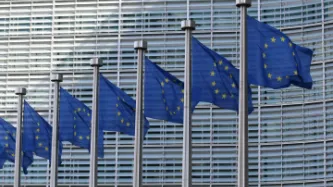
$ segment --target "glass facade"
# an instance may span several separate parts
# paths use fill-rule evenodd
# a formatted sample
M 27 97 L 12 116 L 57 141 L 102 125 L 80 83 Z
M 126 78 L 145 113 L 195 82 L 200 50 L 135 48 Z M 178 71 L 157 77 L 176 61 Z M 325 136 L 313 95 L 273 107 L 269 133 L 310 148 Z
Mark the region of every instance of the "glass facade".
M 52 118 L 52 87 L 50 76 L 53 71 L 65 74 L 62 86 L 91 107 L 92 81 L 92 70 L 89 64 L 89 59 L 96 56 L 103 59 L 105 64 L 100 71 L 108 78 L 134 98 L 136 79 L 136 55 L 132 45 L 135 40 L 144 39 L 148 41 L 148 57 L 182 80 L 184 68 L 184 33 L 180 28 L 180 22 L 188 17 L 195 20 L 197 25 L 194 35 L 202 42 L 230 60 L 237 66 L 239 58 L 239 11 L 235 6 L 235 0 L 61 0 L 18 0 L 0 2 L 0 116 L 15 125 L 16 121 L 16 106 L 17 98 L 14 93 L 14 89 L 19 86 L 25 86 L 28 91 L 26 99 L 50 122 Z M 313 90 L 305 90 L 294 87 L 281 90 L 275 90 L 252 86 L 255 110 L 249 117 L 249 175 L 251 187 L 314 187 L 333 186 L 333 0 L 252 0 L 252 6 L 248 11 L 250 15 L 283 30 L 295 43 L 315 50 L 311 71 L 314 82 Z M 193 187 L 225 187 L 236 186 L 237 168 L 237 113 L 221 109 L 206 103 L 201 103 L 193 114 Z M 164 187 L 181 186 L 182 125 L 150 119 L 151 128 L 144 142 L 144 158 L 143 179 L 145 186 Z M 99 172 L 98 181 L 101 186 L 131 186 L 133 161 L 133 137 L 113 132 L 105 132 L 105 158 L 99 160 Z M 89 178 L 89 152 L 64 142 L 63 164 L 59 169 L 59 186 L 87 186 Z M 44 186 L 49 183 L 49 168 L 46 160 L 36 158 L 27 175 L 22 177 L 22 183 L 28 186 Z M 7 163 L 0 173 L 1 186 L 11 186 L 13 182 L 13 164 Z

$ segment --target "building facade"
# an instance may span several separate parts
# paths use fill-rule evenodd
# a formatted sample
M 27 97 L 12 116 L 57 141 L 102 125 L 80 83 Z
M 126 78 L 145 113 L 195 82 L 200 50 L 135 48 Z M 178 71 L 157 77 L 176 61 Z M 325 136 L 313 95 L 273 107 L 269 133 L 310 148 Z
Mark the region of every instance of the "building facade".
M 189 18 L 195 20 L 197 24 L 194 34 L 200 41 L 239 66 L 239 10 L 235 5 L 235 0 L 1 0 L 0 5 L 0 116 L 15 125 L 17 99 L 13 90 L 20 85 L 28 89 L 26 99 L 49 123 L 52 118 L 52 84 L 49 76 L 54 72 L 64 73 L 64 81 L 61 85 L 86 104 L 91 107 L 92 81 L 92 69 L 89 65 L 89 60 L 93 57 L 101 57 L 104 62 L 101 72 L 110 80 L 135 98 L 136 70 L 136 56 L 133 46 L 134 40 L 143 39 L 148 41 L 147 57 L 183 80 L 184 62 L 184 33 L 180 27 L 180 21 Z M 313 89 L 307 90 L 295 87 L 280 90 L 276 90 L 252 86 L 255 110 L 249 117 L 249 169 L 250 187 L 314 187 L 333 186 L 333 0 L 252 0 L 252 7 L 248 11 L 249 15 L 280 29 L 296 43 L 314 50 L 311 72 L 314 82 Z M 206 103 L 201 103 L 194 112 L 193 119 L 193 187 L 225 187 L 236 186 L 237 170 L 237 116 L 235 112 L 221 109 Z M 182 124 L 171 123 L 150 119 L 151 128 L 144 141 L 144 154 L 143 181 L 145 186 L 164 187 L 181 186 L 182 138 Z M 105 159 L 99 159 L 98 169 L 99 173 L 98 181 L 101 186 L 131 186 L 133 161 L 133 137 L 113 132 L 105 132 Z M 89 154 L 87 150 L 81 149 L 64 142 L 64 150 L 62 165 L 59 169 L 59 186 L 87 186 L 89 178 Z M 46 186 L 49 182 L 49 167 L 46 160 L 36 157 L 28 175 L 22 175 L 22 184 L 29 186 Z M 8 163 L 0 171 L 0 186 L 11 186 L 13 182 L 13 164 Z

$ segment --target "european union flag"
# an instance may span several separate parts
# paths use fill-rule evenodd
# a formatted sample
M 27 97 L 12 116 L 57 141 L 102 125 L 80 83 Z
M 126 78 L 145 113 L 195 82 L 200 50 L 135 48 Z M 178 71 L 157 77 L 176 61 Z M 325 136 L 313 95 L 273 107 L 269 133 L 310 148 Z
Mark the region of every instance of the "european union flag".
M 130 135 L 135 136 L 135 109 L 136 103 L 133 99 L 120 89 L 114 85 L 109 81 L 100 73 L 100 81 L 99 104 L 99 124 L 102 126 L 103 130 L 121 132 Z M 146 134 L 149 128 L 149 123 L 145 117 L 144 128 L 144 134 Z
M 164 70 L 157 65 L 152 62 L 146 57 L 145 60 L 145 67 L 144 90 L 145 98 L 144 96 L 145 107 L 144 105 L 145 112 L 145 116 L 152 118 L 178 123 L 182 123 L 183 121 L 184 90 L 184 86 L 183 82 L 179 80 L 168 72 Z M 192 110 L 194 110 L 199 101 L 192 97 Z M 196 95 L 196 93 L 192 93 L 192 95 Z
M 60 127 L 59 131 L 60 139 L 63 141 L 68 141 L 77 146 L 90 150 L 90 137 L 91 129 L 90 131 L 91 121 L 91 112 L 90 108 L 80 101 L 71 95 L 64 89 L 60 87 L 60 100 L 59 123 L 59 127 Z M 104 154 L 103 139 L 103 131 L 99 129 L 98 144 L 98 156 L 103 158 Z
M 292 84 L 305 88 L 312 89 L 312 78 L 310 74 L 310 68 L 313 52 L 309 49 L 301 47 L 295 44 L 283 33 L 277 29 L 266 24 L 262 23 L 247 15 L 247 20 L 248 24 L 247 28 L 248 40 L 248 61 L 249 83 L 272 88 L 281 88 L 288 87 Z
M 0 118 L 0 146 L 3 149 L 0 156 L 0 167 L 1 169 L 4 163 L 6 159 L 13 163 L 15 162 L 15 156 L 16 132 L 16 128 L 14 127 L 6 121 L 4 119 Z M 28 152 L 22 151 L 23 152 L 23 156 L 22 167 L 25 174 L 29 173 L 28 172 L 27 169 L 33 162 L 33 154 L 32 152 Z
M 22 141 L 23 139 L 23 151 L 30 151 L 34 152 L 37 156 L 47 159 L 51 160 L 51 156 L 52 134 L 52 128 L 25 100 L 24 103 L 24 110 L 23 125 L 23 129 L 24 131 Z M 60 139 L 59 142 L 59 164 L 61 164 L 62 145 Z
M 192 72 L 192 86 L 193 92 L 200 93 L 200 101 L 208 102 L 225 109 L 229 109 L 233 110 L 238 111 L 239 87 L 239 70 L 234 67 L 228 60 L 218 54 L 201 43 L 195 38 L 193 36 L 192 41 L 192 65 L 193 63 Z M 250 86 L 249 88 L 248 95 L 248 110 L 250 114 L 253 110 L 251 92 Z

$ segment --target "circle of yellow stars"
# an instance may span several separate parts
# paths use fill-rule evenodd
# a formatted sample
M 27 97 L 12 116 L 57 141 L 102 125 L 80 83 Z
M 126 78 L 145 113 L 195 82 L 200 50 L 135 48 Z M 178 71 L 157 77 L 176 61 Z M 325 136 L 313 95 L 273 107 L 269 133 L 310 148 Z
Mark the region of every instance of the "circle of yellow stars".
M 82 115 L 87 115 L 89 118 L 90 114 L 89 112 L 86 108 L 82 107 L 84 108 L 77 107 L 79 108 L 74 109 L 73 114 L 74 112 L 74 116 L 73 118 L 74 122 L 73 127 L 73 133 L 74 137 L 78 138 L 79 140 L 83 140 L 85 138 L 86 140 L 90 140 L 90 136 L 88 135 L 84 137 L 82 134 L 78 133 L 77 132 L 77 121 L 79 117 L 79 113 L 84 114 Z
M 167 104 L 167 101 L 165 97 L 165 89 L 164 91 L 165 85 L 170 83 L 170 80 L 168 78 L 164 78 L 164 80 L 160 82 L 161 88 L 162 90 L 161 91 L 163 99 L 163 101 L 165 105 L 165 109 L 168 114 L 168 115 L 173 116 L 177 114 L 179 112 L 181 112 L 182 105 L 181 104 L 177 106 L 176 108 L 172 110 Z M 182 97 L 181 96 L 180 101 L 182 103 L 184 103 L 184 98 Z M 178 83 L 179 86 L 183 86 L 181 82 Z M 175 79 L 172 81 L 175 83 L 178 81 Z M 181 90 L 182 94 L 184 94 L 184 89 Z
M 211 83 L 212 89 L 213 87 L 214 92 L 216 95 L 220 95 L 222 99 L 227 99 L 229 95 L 229 97 L 234 98 L 234 95 L 232 94 L 223 93 L 219 90 L 221 89 L 216 88 L 217 83 L 215 82 L 217 81 L 212 81 Z M 214 67 L 217 68 L 221 68 L 225 71 L 227 71 L 229 70 L 229 66 L 227 65 L 223 65 L 226 64 L 222 61 L 224 60 L 218 60 L 220 61 L 214 62 Z M 215 69 L 209 72 L 211 77 L 215 77 L 216 75 Z M 232 81 L 231 85 L 232 88 L 236 88 L 236 86 L 235 82 Z M 229 73 L 229 78 L 232 80 L 232 75 L 233 74 Z
M 279 41 L 285 43 L 287 39 L 283 36 L 279 38 L 279 40 L 275 37 L 270 38 L 270 42 L 266 42 L 264 45 L 264 48 L 267 49 L 268 49 L 270 45 L 272 45 L 277 42 Z M 274 76 L 272 73 L 268 72 L 267 77 L 272 80 L 273 78 L 277 80 L 276 81 L 280 82 L 284 79 L 282 78 L 289 79 L 289 76 L 284 76 L 286 77 L 280 76 Z M 265 59 L 267 58 L 267 55 L 264 51 L 262 54 L 262 58 Z M 293 48 L 293 43 L 289 41 L 287 45 L 291 48 Z M 269 67 L 267 63 L 264 63 L 264 69 L 266 69 L 267 70 L 268 66 Z M 298 75 L 298 71 L 296 70 L 294 70 L 293 75 Z M 292 55 L 295 56 L 295 52 L 293 50 Z M 297 67 L 297 63 L 296 61 L 296 65 Z
M 120 123 L 127 126 L 128 128 L 131 124 L 130 121 L 126 121 L 123 116 L 120 110 L 120 104 L 118 103 L 116 103 L 116 107 L 118 111 L 117 112 L 116 114 L 119 119 L 120 119 Z M 117 100 L 120 101 L 120 97 L 117 97 Z M 121 100 L 124 101 L 125 101 L 123 97 Z

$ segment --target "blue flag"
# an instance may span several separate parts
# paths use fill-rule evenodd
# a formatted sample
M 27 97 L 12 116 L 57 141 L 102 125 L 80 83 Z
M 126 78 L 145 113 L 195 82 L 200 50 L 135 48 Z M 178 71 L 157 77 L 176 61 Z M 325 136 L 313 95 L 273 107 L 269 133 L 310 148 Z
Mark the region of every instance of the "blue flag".
M 109 81 L 100 73 L 100 81 L 99 104 L 99 124 L 102 126 L 103 130 L 121 132 L 130 135 L 135 136 L 135 109 L 136 103 L 133 99 L 120 89 L 114 85 Z M 144 128 L 144 134 L 146 134 L 149 128 L 149 123 L 145 117 Z
M 64 89 L 60 87 L 60 100 L 59 123 L 59 127 L 60 127 L 59 131 L 60 139 L 63 141 L 68 141 L 77 146 L 90 150 L 90 137 L 91 129 L 90 131 L 91 121 L 91 111 L 89 107 L 88 107 L 82 102 L 75 98 L 71 95 Z M 103 131 L 99 129 L 98 144 L 98 156 L 103 158 L 104 154 L 103 139 Z
M 4 119 L 0 118 L 0 145 L 3 149 L 0 156 L 0 168 L 2 168 L 5 161 L 6 160 L 7 160 L 13 163 L 15 162 L 15 156 L 16 132 L 16 128 L 14 127 L 6 121 Z M 31 152 L 25 152 L 24 150 L 23 154 L 23 158 L 22 167 L 25 174 L 29 173 L 28 172 L 27 169 L 33 162 L 33 153 Z
M 152 118 L 178 123 L 182 123 L 183 121 L 184 90 L 184 86 L 183 82 L 179 80 L 168 72 L 164 70 L 157 65 L 152 62 L 146 57 L 145 60 L 145 67 L 144 90 L 145 112 L 145 116 Z M 193 111 L 198 103 L 197 99 L 193 97 L 197 93 L 192 93 L 192 111 Z
M 50 160 L 51 160 L 51 156 L 52 134 L 52 127 L 45 121 L 43 117 L 41 117 L 25 100 L 24 103 L 24 110 L 23 125 L 23 129 L 24 131 L 22 140 L 23 144 L 23 150 L 26 151 L 30 151 L 34 152 L 37 156 Z M 61 164 L 62 145 L 60 139 L 59 142 L 59 164 Z
M 192 41 L 192 65 L 193 63 L 192 72 L 192 88 L 194 93 L 200 93 L 200 101 L 203 101 L 211 103 L 219 107 L 236 111 L 238 111 L 239 87 L 239 70 L 232 65 L 228 60 L 218 54 L 201 43 L 195 38 L 193 36 Z M 248 89 L 248 111 L 250 114 L 253 110 L 252 101 L 252 97 L 250 86 Z
M 310 74 L 310 68 L 313 52 L 309 49 L 301 47 L 295 44 L 283 33 L 277 29 L 270 26 L 264 23 L 262 23 L 247 15 L 248 27 L 247 25 L 248 43 L 248 61 L 249 83 L 253 84 L 277 89 L 280 88 L 288 87 L 292 84 L 305 88 L 312 89 L 312 78 Z

